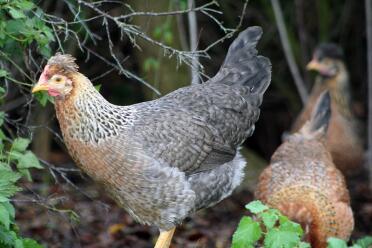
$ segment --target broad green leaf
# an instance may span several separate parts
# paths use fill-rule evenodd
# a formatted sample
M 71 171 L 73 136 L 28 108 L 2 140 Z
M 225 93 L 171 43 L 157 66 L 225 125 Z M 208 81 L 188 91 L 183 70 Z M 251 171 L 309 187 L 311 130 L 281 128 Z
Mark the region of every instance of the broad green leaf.
M 261 238 L 262 232 L 260 226 L 258 222 L 253 221 L 251 217 L 244 216 L 241 220 L 236 231 L 235 232 L 233 236 L 232 243 L 232 248 L 247 248 L 251 247 L 253 248 L 255 243 Z
M 295 233 L 300 237 L 302 236 L 303 232 L 301 225 L 297 223 L 290 221 L 287 217 L 283 218 L 283 216 L 280 216 L 279 219 L 280 225 L 279 229 L 282 231 L 287 231 Z
M 3 202 L 8 202 L 9 200 L 9 198 L 2 196 L 0 196 L 0 200 L 1 204 Z
M 11 20 L 6 23 L 6 30 L 7 32 L 15 34 L 16 33 L 21 33 L 25 31 L 26 29 L 25 25 L 24 20 L 17 19 L 15 20 Z
M 268 209 L 270 209 L 260 201 L 256 200 L 257 201 L 253 201 L 246 205 L 245 208 L 252 212 L 254 214 L 260 213 Z
M 23 155 L 22 152 L 16 151 L 15 150 L 8 153 L 10 160 L 10 161 L 19 160 L 22 156 Z
M 279 215 L 280 214 L 277 210 L 271 209 L 270 209 L 266 211 L 261 213 L 260 215 L 264 224 L 268 230 L 274 227 L 276 223 L 279 218 L 278 214 Z
M 29 151 L 26 152 L 26 153 L 22 155 L 17 164 L 17 168 L 20 169 L 36 168 L 41 169 L 43 168 L 40 163 L 38 158 L 37 158 L 33 152 Z
M 296 233 L 287 231 L 282 231 L 277 228 L 272 228 L 266 235 L 266 237 L 264 243 L 265 248 L 293 248 L 300 243 L 300 238 Z
M 30 143 L 30 140 L 25 138 L 17 138 L 13 141 L 12 148 L 10 149 L 21 152 L 25 151 Z
M 348 247 L 346 242 L 343 240 L 337 238 L 331 237 L 330 238 L 329 237 L 327 241 L 328 245 L 328 248 L 346 248 Z
M 29 170 L 27 169 L 19 169 L 19 173 L 29 181 L 31 182 L 32 180 L 32 178 Z
M 9 8 L 9 14 L 15 19 L 26 18 L 26 17 L 23 12 L 17 9 L 10 7 Z
M 7 209 L 6 207 L 1 204 L 0 205 L 0 223 L 3 224 L 6 229 L 9 229 L 10 225 L 10 214 Z
M 9 74 L 8 71 L 4 70 L 5 69 L 0 69 L 0 77 L 5 77 Z

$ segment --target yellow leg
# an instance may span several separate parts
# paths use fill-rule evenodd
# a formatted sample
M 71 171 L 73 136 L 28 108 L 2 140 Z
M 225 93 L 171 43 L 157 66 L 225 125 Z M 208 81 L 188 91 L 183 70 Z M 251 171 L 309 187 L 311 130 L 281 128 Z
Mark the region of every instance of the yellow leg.
M 171 243 L 172 238 L 176 228 L 175 227 L 167 231 L 161 232 L 159 237 L 156 243 L 154 248 L 169 248 Z

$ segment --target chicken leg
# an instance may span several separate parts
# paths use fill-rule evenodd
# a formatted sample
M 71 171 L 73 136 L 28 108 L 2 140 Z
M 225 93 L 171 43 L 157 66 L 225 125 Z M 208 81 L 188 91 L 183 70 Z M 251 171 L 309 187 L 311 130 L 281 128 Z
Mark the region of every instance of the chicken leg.
M 167 231 L 163 231 L 161 232 L 157 241 L 154 248 L 169 248 L 169 247 L 171 243 L 172 238 L 176 228 L 175 227 Z

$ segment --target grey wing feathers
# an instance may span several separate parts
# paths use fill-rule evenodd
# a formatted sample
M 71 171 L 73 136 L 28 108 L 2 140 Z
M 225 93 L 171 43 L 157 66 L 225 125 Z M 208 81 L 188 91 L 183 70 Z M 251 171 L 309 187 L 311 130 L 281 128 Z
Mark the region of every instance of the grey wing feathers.
M 205 83 L 179 89 L 157 100 L 136 105 L 138 116 L 133 133 L 137 134 L 148 152 L 156 159 L 163 161 L 168 165 L 179 169 L 189 175 L 215 168 L 234 159 L 238 147 L 247 137 L 251 136 L 254 130 L 254 124 L 259 118 L 259 107 L 262 101 L 263 94 L 270 83 L 271 71 L 270 61 L 266 58 L 257 55 L 256 45 L 262 34 L 261 27 L 251 27 L 241 33 L 237 39 L 231 45 L 224 63 L 215 77 Z
M 235 84 L 240 84 L 249 87 L 252 93 L 263 94 L 268 87 L 271 79 L 271 64 L 269 59 L 265 57 L 257 55 L 256 46 L 262 34 L 262 29 L 256 26 L 247 28 L 245 31 L 241 32 L 229 48 L 225 61 L 217 74 L 209 81 L 214 83 Z

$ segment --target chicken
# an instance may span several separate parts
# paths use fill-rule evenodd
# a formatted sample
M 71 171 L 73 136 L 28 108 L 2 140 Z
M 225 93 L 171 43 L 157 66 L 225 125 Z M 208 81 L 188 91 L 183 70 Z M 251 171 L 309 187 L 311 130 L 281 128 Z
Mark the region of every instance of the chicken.
M 342 59 L 343 56 L 341 48 L 334 44 L 325 43 L 318 46 L 315 51 L 311 62 L 307 65 L 307 69 L 311 70 L 315 70 L 319 73 L 307 104 L 302 112 L 295 122 L 292 128 L 292 132 L 297 132 L 310 117 L 317 99 L 323 90 L 329 90 L 331 97 L 331 106 L 332 112 L 327 137 L 327 145 L 332 155 L 335 164 L 343 173 L 350 173 L 362 164 L 364 155 L 363 148 L 363 143 L 360 137 L 358 124 L 355 117 L 352 112 L 351 107 L 351 99 L 348 73 L 345 65 Z
M 335 166 L 330 153 L 326 147 L 326 132 L 331 113 L 330 106 L 331 98 L 329 92 L 321 94 L 310 119 L 298 132 L 287 137 L 286 141 L 276 150 L 271 159 L 270 166 L 265 169 L 260 176 L 258 185 L 255 194 L 256 198 L 277 209 L 294 221 L 300 223 L 305 231 L 305 240 L 311 243 L 313 248 L 323 248 L 327 247 L 326 241 L 328 237 L 337 237 L 346 240 L 350 237 L 354 224 L 353 215 L 350 205 L 349 195 L 343 175 Z
M 134 219 L 143 224 L 154 225 L 160 229 L 160 236 L 155 247 L 168 247 L 176 227 L 183 219 L 199 209 L 210 207 L 230 195 L 242 180 L 245 163 L 237 148 L 254 132 L 254 125 L 259 117 L 259 109 L 264 93 L 268 87 L 271 79 L 271 65 L 269 59 L 257 55 L 256 45 L 262 34 L 261 27 L 251 27 L 241 33 L 229 48 L 225 61 L 217 74 L 205 83 L 182 88 L 155 100 L 128 106 L 117 106 L 109 103 L 96 91 L 89 79 L 79 72 L 72 56 L 58 54 L 50 58 L 32 92 L 45 91 L 55 98 L 55 109 L 67 148 L 73 159 L 93 179 L 104 186 L 111 195 Z

